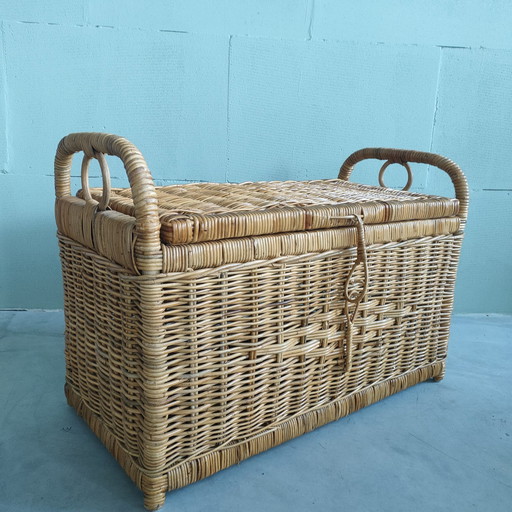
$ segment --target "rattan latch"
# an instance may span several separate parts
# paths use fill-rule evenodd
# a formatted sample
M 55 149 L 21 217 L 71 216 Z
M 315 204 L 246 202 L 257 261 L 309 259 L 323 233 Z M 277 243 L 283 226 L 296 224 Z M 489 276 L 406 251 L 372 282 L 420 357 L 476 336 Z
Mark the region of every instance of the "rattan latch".
M 356 247 L 357 249 L 356 258 L 346 280 L 343 292 L 344 303 L 344 311 L 346 319 L 346 337 L 345 360 L 345 371 L 350 371 L 352 364 L 352 353 L 354 322 L 361 302 L 367 292 L 369 276 L 368 268 L 363 216 L 356 214 L 336 218 L 352 219 L 356 226 Z M 355 273 L 362 265 L 362 276 L 356 277 Z

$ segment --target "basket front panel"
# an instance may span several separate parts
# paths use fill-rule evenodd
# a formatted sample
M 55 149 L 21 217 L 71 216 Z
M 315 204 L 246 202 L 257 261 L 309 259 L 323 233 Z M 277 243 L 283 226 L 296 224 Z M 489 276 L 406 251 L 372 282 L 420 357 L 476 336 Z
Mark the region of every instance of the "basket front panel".
M 222 447 L 249 439 L 291 418 L 382 381 L 445 359 L 455 277 L 461 238 L 455 234 L 372 246 L 368 248 L 369 287 L 355 320 L 351 370 L 346 372 L 346 321 L 344 311 L 343 288 L 355 256 L 354 249 L 335 251 L 300 257 L 281 258 L 277 261 L 214 269 L 210 271 L 173 274 L 159 283 L 163 310 L 162 350 L 167 366 L 161 389 L 161 410 L 166 426 L 165 436 L 161 437 L 167 469 Z
M 368 246 L 369 281 L 367 293 L 355 318 L 351 369 L 347 373 L 347 344 L 343 289 L 355 257 L 355 249 L 344 249 L 196 271 L 175 273 L 148 278 L 134 276 L 85 247 L 64 237 L 60 240 L 65 293 L 67 382 L 106 430 L 112 433 L 139 468 L 149 474 L 159 474 L 222 447 L 251 439 L 293 418 L 373 385 L 445 359 L 457 264 L 461 241 L 461 235 L 444 235 Z

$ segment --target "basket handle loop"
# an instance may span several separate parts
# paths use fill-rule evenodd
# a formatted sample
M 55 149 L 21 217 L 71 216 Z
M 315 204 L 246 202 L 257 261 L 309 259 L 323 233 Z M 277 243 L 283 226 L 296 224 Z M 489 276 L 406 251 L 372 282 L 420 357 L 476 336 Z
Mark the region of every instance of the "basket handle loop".
M 348 181 L 355 165 L 359 162 L 366 159 L 377 159 L 387 161 L 381 169 L 379 180 L 382 187 L 383 185 L 382 176 L 386 167 L 392 163 L 397 163 L 405 166 L 409 176 L 408 187 L 412 182 L 412 174 L 408 166 L 408 162 L 422 163 L 435 166 L 444 171 L 450 176 L 455 189 L 455 194 L 460 204 L 460 210 L 459 214 L 463 221 L 467 218 L 469 198 L 469 191 L 466 178 L 459 166 L 451 160 L 438 154 L 408 150 L 384 148 L 366 148 L 355 152 L 347 158 L 341 167 L 338 178 L 344 180 Z
M 98 211 L 105 211 L 109 204 L 111 188 L 110 179 L 110 171 L 105 157 L 103 153 L 95 152 L 94 157 L 99 161 L 102 176 L 103 188 L 102 196 L 97 208 Z M 88 176 L 89 170 L 89 165 L 92 158 L 85 154 L 84 155 L 81 170 L 81 181 L 84 199 L 87 201 L 91 201 L 92 197 L 90 192 Z
M 123 161 L 131 188 L 135 212 L 135 235 L 134 254 L 138 270 L 144 274 L 156 274 L 162 271 L 162 252 L 160 238 L 160 222 L 157 197 L 152 177 L 144 158 L 138 149 L 129 141 L 116 135 L 97 133 L 73 133 L 63 138 L 58 146 L 55 158 L 55 189 L 57 199 L 71 195 L 71 180 L 70 173 L 73 155 L 77 152 L 83 151 L 85 155 L 82 167 L 82 183 L 87 181 L 87 170 L 89 162 L 92 158 L 97 158 L 102 168 L 103 185 L 103 196 L 98 209 L 107 208 L 110 192 L 110 179 L 104 156 L 106 154 L 119 157 Z M 87 184 L 83 189 L 87 199 L 89 189 Z

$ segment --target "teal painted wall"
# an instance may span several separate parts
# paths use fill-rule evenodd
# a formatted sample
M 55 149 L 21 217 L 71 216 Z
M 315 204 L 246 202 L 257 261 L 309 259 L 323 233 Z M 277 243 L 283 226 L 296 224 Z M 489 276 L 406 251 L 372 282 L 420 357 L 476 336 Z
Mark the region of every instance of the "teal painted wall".
M 144 153 L 158 185 L 191 180 L 230 181 L 335 177 L 341 161 L 356 149 L 367 146 L 403 147 L 442 153 L 458 162 L 467 174 L 471 190 L 471 210 L 458 280 L 456 311 L 512 313 L 512 29 L 512 3 L 507 0 L 358 1 L 316 0 L 186 0 L 145 2 L 92 0 L 0 1 L 0 308 L 62 308 L 61 282 L 53 216 L 53 155 L 60 137 L 72 131 L 105 131 L 122 135 L 133 141 Z M 437 170 L 415 166 L 415 190 L 452 195 L 451 183 Z M 377 165 L 362 165 L 353 178 L 376 184 Z M 127 183 L 122 167 L 112 160 L 112 180 L 121 187 Z M 399 172 L 391 184 L 400 184 Z

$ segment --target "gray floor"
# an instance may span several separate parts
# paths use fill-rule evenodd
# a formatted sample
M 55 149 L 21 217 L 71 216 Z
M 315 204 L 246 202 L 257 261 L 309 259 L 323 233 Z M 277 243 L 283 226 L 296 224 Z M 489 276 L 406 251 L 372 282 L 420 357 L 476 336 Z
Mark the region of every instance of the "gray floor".
M 345 418 L 255 457 L 184 489 L 168 494 L 165 510 L 180 512 L 205 511 L 394 511 L 512 511 L 512 316 L 459 316 L 454 318 L 447 375 L 441 383 L 423 383 Z M 66 403 L 63 393 L 64 368 L 63 353 L 63 316 L 61 312 L 0 312 L 0 511 L 142 511 L 142 496 L 106 450 Z

